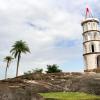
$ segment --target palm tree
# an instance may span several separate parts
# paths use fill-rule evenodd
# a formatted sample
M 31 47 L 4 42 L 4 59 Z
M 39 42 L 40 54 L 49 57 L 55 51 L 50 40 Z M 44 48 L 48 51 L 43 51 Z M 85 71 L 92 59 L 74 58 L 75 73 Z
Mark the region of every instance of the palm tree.
M 12 47 L 11 51 L 10 51 L 12 54 L 12 56 L 13 54 L 16 59 L 17 57 L 17 64 L 16 77 L 18 76 L 18 72 L 19 64 L 21 57 L 22 52 L 23 53 L 27 54 L 25 53 L 30 52 L 29 48 L 26 43 L 27 42 L 25 42 L 21 40 L 20 41 L 16 41 Z
M 6 56 L 4 59 L 5 62 L 6 60 L 7 64 L 5 72 L 5 80 L 7 77 L 7 70 L 9 66 L 11 61 L 12 61 L 13 58 L 10 56 Z

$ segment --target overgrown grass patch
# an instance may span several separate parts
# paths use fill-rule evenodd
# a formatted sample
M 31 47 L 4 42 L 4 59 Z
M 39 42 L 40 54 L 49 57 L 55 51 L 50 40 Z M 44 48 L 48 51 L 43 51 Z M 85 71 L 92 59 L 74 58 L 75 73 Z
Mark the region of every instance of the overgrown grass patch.
M 53 92 L 49 93 L 39 93 L 47 100 L 100 100 L 100 96 L 93 95 L 84 93 L 76 92 Z

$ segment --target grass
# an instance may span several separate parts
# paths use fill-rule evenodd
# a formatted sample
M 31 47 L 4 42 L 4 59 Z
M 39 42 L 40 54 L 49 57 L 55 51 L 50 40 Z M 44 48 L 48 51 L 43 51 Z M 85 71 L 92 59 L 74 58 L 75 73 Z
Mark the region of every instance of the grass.
M 40 93 L 40 95 L 41 95 L 47 100 L 100 100 L 100 96 L 93 95 L 84 93 L 74 92 L 53 92 L 49 93 Z

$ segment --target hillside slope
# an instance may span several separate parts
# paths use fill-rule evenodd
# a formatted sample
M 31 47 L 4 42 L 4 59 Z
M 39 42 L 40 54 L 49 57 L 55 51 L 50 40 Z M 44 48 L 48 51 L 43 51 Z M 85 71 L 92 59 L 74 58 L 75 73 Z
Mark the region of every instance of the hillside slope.
M 64 91 L 75 91 L 80 92 L 80 91 L 94 94 L 99 95 L 100 95 L 100 74 L 90 74 L 74 73 L 56 73 L 48 74 L 44 74 L 34 73 L 36 74 L 32 74 L 20 76 L 16 78 L 5 80 L 0 81 L 0 85 L 2 85 L 3 84 L 8 86 L 9 87 L 16 87 L 20 88 L 24 89 L 23 88 L 27 90 L 27 89 L 35 93 L 45 92 Z

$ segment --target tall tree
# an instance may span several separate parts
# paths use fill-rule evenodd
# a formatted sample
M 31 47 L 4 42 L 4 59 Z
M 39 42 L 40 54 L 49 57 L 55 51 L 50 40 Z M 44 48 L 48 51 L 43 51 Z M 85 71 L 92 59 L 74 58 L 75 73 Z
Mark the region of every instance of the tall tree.
M 5 73 L 5 80 L 7 77 L 7 70 L 10 64 L 10 62 L 14 59 L 10 56 L 6 56 L 4 59 L 4 61 L 8 62 L 7 63 Z
M 20 41 L 16 41 L 12 47 L 11 51 L 10 51 L 12 54 L 12 56 L 13 54 L 16 59 L 17 57 L 17 65 L 16 74 L 16 78 L 18 76 L 18 72 L 19 64 L 21 57 L 22 52 L 23 53 L 27 54 L 25 53 L 30 52 L 28 45 L 26 44 L 27 43 L 21 40 Z

